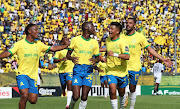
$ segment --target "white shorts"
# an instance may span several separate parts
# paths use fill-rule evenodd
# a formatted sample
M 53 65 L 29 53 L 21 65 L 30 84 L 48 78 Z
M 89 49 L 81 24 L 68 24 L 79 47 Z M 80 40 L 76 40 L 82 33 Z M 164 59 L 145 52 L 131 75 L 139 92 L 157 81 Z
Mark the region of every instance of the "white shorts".
M 160 84 L 161 82 L 161 78 L 162 74 L 155 74 L 154 76 L 155 82 Z
M 37 80 L 37 85 L 40 85 L 41 83 L 40 79 Z

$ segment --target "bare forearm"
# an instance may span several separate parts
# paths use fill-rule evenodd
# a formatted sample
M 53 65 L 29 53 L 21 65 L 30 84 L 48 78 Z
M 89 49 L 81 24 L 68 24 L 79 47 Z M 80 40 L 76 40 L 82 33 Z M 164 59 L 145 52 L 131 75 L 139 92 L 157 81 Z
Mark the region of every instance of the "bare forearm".
M 72 60 L 72 59 L 71 55 L 73 51 L 72 50 L 68 50 L 66 57 L 67 59 Z
M 105 48 L 100 48 L 99 51 L 102 52 L 106 52 L 107 49 Z
M 117 58 L 126 59 L 124 60 L 129 60 L 130 56 L 131 55 L 125 54 L 119 54 L 119 57 Z
M 58 51 L 64 49 L 68 47 L 68 45 L 63 45 L 59 46 L 54 46 L 49 49 L 52 51 Z
M 156 51 L 149 46 L 147 49 L 149 53 L 153 55 L 155 57 L 161 60 L 165 59 L 159 55 Z
M 62 59 L 54 59 L 54 63 L 58 63 L 59 62 L 64 60 Z
M 0 59 L 8 57 L 12 54 L 11 53 L 7 51 L 4 51 L 4 52 L 0 54 Z

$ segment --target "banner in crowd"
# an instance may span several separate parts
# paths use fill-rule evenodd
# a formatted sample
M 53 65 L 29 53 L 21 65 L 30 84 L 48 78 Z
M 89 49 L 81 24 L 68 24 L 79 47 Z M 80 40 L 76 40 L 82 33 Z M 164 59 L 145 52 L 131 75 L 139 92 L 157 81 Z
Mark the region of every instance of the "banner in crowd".
M 160 84 L 158 94 L 163 95 L 180 95 L 180 86 L 171 86 L 173 85 L 169 86 L 163 86 L 165 85 L 161 86 Z M 154 86 L 141 86 L 141 95 L 152 95 L 154 90 Z
M 12 88 L 10 87 L 0 87 L 0 98 L 12 98 Z

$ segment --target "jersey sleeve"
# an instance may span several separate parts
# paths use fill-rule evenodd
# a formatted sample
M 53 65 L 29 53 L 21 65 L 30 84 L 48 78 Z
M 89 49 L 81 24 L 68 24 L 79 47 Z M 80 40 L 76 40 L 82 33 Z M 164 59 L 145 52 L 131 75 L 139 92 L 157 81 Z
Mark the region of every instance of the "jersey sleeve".
M 129 48 L 127 42 L 123 41 L 121 44 L 121 49 L 120 47 L 121 51 L 122 54 L 126 54 L 130 55 L 129 50 Z
M 140 35 L 140 44 L 142 48 L 146 48 L 150 46 L 148 42 L 147 41 L 147 40 L 144 35 Z
M 99 56 L 99 45 L 97 41 L 95 41 L 95 45 L 94 48 L 93 53 L 95 56 Z
M 14 44 L 13 44 L 11 48 L 8 50 L 11 54 L 11 56 L 16 53 L 19 47 L 19 43 L 18 42 Z
M 42 52 L 46 52 L 44 51 L 49 52 L 49 50 L 51 47 L 52 46 L 48 46 L 41 42 L 39 42 L 40 47 Z
M 74 37 L 71 41 L 70 46 L 69 45 L 68 50 L 74 50 L 75 43 L 75 39 Z

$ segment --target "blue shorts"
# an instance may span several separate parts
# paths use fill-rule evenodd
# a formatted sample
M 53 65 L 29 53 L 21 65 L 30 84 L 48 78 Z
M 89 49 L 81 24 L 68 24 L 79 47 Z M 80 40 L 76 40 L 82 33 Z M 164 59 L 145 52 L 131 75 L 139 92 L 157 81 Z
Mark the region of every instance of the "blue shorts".
M 127 76 L 123 77 L 119 77 L 111 75 L 107 75 L 108 79 L 108 85 L 113 84 L 111 83 L 115 83 L 116 84 L 118 88 L 125 88 L 128 84 L 128 77 Z
M 129 75 L 129 79 L 131 84 L 136 85 L 137 85 L 138 80 L 141 73 L 141 70 L 137 72 L 135 71 L 128 71 Z
M 105 80 L 108 81 L 106 74 L 105 76 L 100 76 L 100 79 L 101 83 L 104 83 Z
M 92 65 L 84 65 L 86 64 L 81 65 L 77 64 L 79 65 L 75 65 L 73 69 L 73 73 L 72 86 L 79 85 L 77 86 L 82 86 L 83 85 L 91 87 L 92 86 L 93 78 L 93 74 L 92 76 L 93 70 L 93 69 Z
M 71 80 L 72 82 L 72 77 L 73 75 L 72 74 L 74 73 L 70 72 L 66 72 L 68 73 L 59 73 L 60 83 L 61 81 L 61 86 L 67 83 L 65 82 Z
M 20 75 L 16 76 L 16 78 L 18 87 L 20 90 L 28 88 L 29 89 L 29 93 L 33 93 L 38 94 L 38 90 L 37 83 L 35 80 L 30 78 L 29 76 L 25 75 Z

